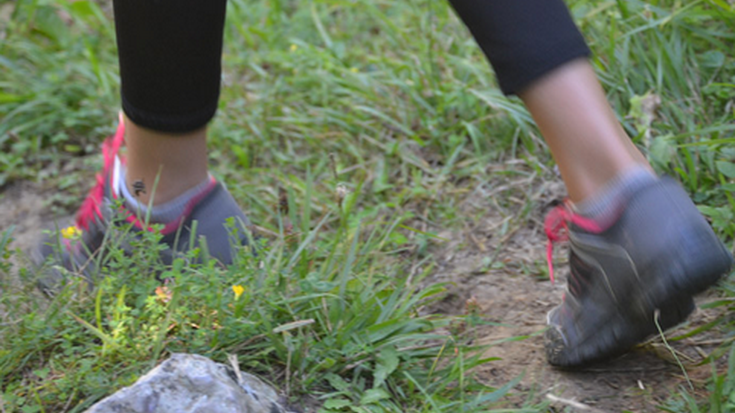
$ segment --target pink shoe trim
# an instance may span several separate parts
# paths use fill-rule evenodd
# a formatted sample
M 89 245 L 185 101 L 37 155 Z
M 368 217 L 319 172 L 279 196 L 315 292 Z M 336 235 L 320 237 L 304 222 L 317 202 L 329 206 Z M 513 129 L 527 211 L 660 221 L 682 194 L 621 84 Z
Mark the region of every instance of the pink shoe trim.
M 96 175 L 96 181 L 95 185 L 90 191 L 87 197 L 82 204 L 76 215 L 76 224 L 78 228 L 88 230 L 90 224 L 94 219 L 102 217 L 101 207 L 104 197 L 105 179 L 109 179 L 110 173 L 114 165 L 115 159 L 120 149 L 124 142 L 125 130 L 122 114 L 120 114 L 119 124 L 115 134 L 104 141 L 102 146 L 103 158 L 103 167 L 101 172 Z
M 593 233 L 602 233 L 611 227 L 617 220 L 617 216 L 609 222 L 601 222 L 579 215 L 574 212 L 570 201 L 566 200 L 564 203 L 556 207 L 548 213 L 545 219 L 544 228 L 548 240 L 546 252 L 549 275 L 552 283 L 555 281 L 553 263 L 553 245 L 558 242 L 566 241 L 569 237 L 569 231 L 568 224 L 571 223 L 581 228 L 585 231 Z

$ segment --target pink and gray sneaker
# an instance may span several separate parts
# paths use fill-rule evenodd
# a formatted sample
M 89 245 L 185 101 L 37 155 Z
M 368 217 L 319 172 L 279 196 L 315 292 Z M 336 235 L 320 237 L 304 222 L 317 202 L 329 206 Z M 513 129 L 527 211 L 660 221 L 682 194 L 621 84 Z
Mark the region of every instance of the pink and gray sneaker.
M 40 264 L 47 263 L 52 256 L 51 266 L 44 266 L 38 283 L 42 290 L 51 294 L 60 287 L 66 277 L 56 266 L 61 266 L 71 274 L 84 276 L 91 283 L 100 273 L 100 264 L 105 253 L 105 247 L 112 243 L 130 251 L 130 239 L 143 231 L 152 231 L 151 227 L 144 223 L 144 218 L 124 207 L 118 182 L 121 169 L 126 160 L 118 154 L 124 142 L 124 126 L 122 119 L 115 134 L 105 140 L 102 146 L 104 162 L 102 171 L 96 176 L 96 183 L 76 214 L 74 225 L 61 230 L 46 239 L 37 252 L 36 261 Z M 161 261 L 168 266 L 179 253 L 184 253 L 192 248 L 200 248 L 205 256 L 216 259 L 226 265 L 232 263 L 234 249 L 238 246 L 247 245 L 249 221 L 225 187 L 211 177 L 209 185 L 188 203 L 179 218 L 167 223 L 161 231 L 163 248 L 160 254 Z M 228 220 L 235 226 L 228 225 Z
M 545 336 L 546 355 L 550 364 L 562 367 L 573 367 L 619 355 L 650 336 L 684 321 L 695 307 L 692 297 L 715 283 L 732 268 L 733 258 L 679 184 L 668 178 L 661 178 L 639 189 L 627 201 L 624 208 L 609 222 L 598 222 L 575 214 L 569 205 L 562 205 L 551 211 L 546 220 L 546 232 L 549 239 L 549 265 L 551 270 L 550 250 L 553 242 L 569 239 L 571 245 L 569 258 L 570 270 L 566 291 L 561 304 L 547 315 L 548 329 Z

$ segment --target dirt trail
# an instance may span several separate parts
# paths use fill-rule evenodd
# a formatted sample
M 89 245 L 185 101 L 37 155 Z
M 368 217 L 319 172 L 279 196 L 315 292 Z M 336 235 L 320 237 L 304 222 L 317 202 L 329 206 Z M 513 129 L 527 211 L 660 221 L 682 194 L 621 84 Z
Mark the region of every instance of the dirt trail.
M 22 268 L 28 268 L 33 252 L 42 238 L 43 230 L 53 228 L 53 223 L 45 203 L 48 198 L 38 186 L 28 183 L 17 183 L 0 192 L 0 235 L 13 226 L 11 249 L 21 252 L 10 257 L 13 268 L 10 274 L 0 273 L 0 277 L 10 277 L 6 279 L 0 280 L 0 294 L 3 294 L 3 287 L 14 290 L 24 288 L 23 294 L 38 294 L 40 299 L 40 294 L 36 289 L 26 290 L 27 286 L 20 285 L 17 269 Z M 0 304 L 0 323 L 13 321 L 8 319 L 13 314 L 7 314 L 4 308 Z M 60 217 L 61 221 L 67 217 Z M 20 294 L 19 290 L 14 295 Z
M 468 300 L 476 307 L 485 324 L 472 330 L 478 344 L 498 343 L 487 352 L 486 356 L 502 358 L 479 368 L 479 378 L 488 383 L 499 387 L 520 374 L 525 374 L 516 389 L 520 391 L 519 406 L 531 393 L 536 400 L 554 398 L 552 410 L 559 411 L 650 412 L 675 389 L 686 384 L 679 367 L 670 361 L 671 357 L 659 341 L 654 340 L 643 348 L 620 359 L 573 373 L 559 371 L 550 367 L 544 360 L 542 334 L 546 313 L 557 304 L 563 290 L 565 252 L 559 247 L 556 256 L 559 282 L 554 286 L 548 281 L 537 276 L 545 265 L 545 239 L 542 229 L 542 217 L 551 202 L 563 198 L 563 186 L 530 177 L 496 181 L 472 190 L 461 203 L 461 208 L 467 219 L 466 228 L 462 231 L 439 233 L 441 237 L 451 240 L 433 252 L 439 267 L 432 276 L 432 281 L 452 281 L 455 286 L 448 297 L 436 309 L 443 312 L 457 314 L 466 310 Z M 44 197 L 37 187 L 25 183 L 6 188 L 0 195 L 0 231 L 15 225 L 13 246 L 27 253 L 34 248 L 40 233 L 50 220 L 44 214 Z M 703 344 L 704 340 L 718 337 L 700 336 L 676 343 L 675 347 L 685 361 L 701 361 L 703 353 L 713 349 Z M 702 384 L 711 373 L 711 366 L 688 368 L 689 375 L 695 384 Z M 717 315 L 711 311 L 697 310 L 687 328 L 707 322 Z M 526 339 L 502 342 L 518 336 L 531 336 Z M 508 200 L 508 204 L 502 205 L 497 200 Z M 0 322 L 5 316 L 0 309 Z
M 0 193 L 0 231 L 3 232 L 13 225 L 15 227 L 13 231 L 14 246 L 24 251 L 28 251 L 38 237 L 38 235 L 43 227 L 44 218 L 42 212 L 44 209 L 44 199 L 39 189 L 31 184 L 23 183 L 11 186 Z
M 558 304 L 565 287 L 567 248 L 555 248 L 556 285 L 538 276 L 546 266 L 546 239 L 543 229 L 543 217 L 554 202 L 564 199 L 564 187 L 558 180 L 552 183 L 538 179 L 519 178 L 489 183 L 481 188 L 476 188 L 461 204 L 464 216 L 475 217 L 463 231 L 439 233 L 440 237 L 451 240 L 434 254 L 439 266 L 431 281 L 447 281 L 455 283 L 450 295 L 439 307 L 441 311 L 452 313 L 466 312 L 468 307 L 476 307 L 485 324 L 474 329 L 477 344 L 495 344 L 485 356 L 501 358 L 480 368 L 479 377 L 487 383 L 499 386 L 520 375 L 524 375 L 517 390 L 532 391 L 536 399 L 550 400 L 553 411 L 649 412 L 659 410 L 655 408 L 681 386 L 688 386 L 683 373 L 660 338 L 655 338 L 626 356 L 576 372 L 566 372 L 553 368 L 546 363 L 543 347 L 543 333 L 546 313 Z M 719 339 L 715 331 L 672 344 L 695 386 L 701 386 L 711 374 L 711 365 L 695 366 Z M 720 311 L 697 309 L 688 322 L 679 328 L 679 333 L 713 320 Z M 713 300 L 713 297 L 699 297 L 699 302 Z M 526 339 L 506 341 L 518 336 L 530 336 Z M 495 200 L 511 200 L 505 206 Z

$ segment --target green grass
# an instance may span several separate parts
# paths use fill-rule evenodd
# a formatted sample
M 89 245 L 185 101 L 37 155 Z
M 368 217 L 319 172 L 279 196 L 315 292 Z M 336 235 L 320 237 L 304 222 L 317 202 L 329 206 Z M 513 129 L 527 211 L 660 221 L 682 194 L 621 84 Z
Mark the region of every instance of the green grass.
M 461 328 L 464 318 L 425 314 L 426 306 L 441 297 L 443 285 L 419 286 L 432 271 L 432 248 L 443 243 L 434 233 L 474 223 L 480 217 L 463 215 L 457 208 L 465 193 L 502 175 L 486 166 L 519 158 L 542 179 L 551 179 L 553 163 L 521 102 L 498 93 L 491 70 L 469 34 L 444 2 L 425 0 L 262 1 L 229 0 L 221 109 L 211 128 L 210 157 L 214 173 L 224 180 L 255 223 L 273 233 L 256 258 L 244 250 L 231 270 L 180 262 L 172 268 L 160 268 L 152 248 L 141 248 L 132 258 L 116 254 L 109 266 L 110 276 L 88 295 L 71 288 L 51 303 L 22 300 L 32 289 L 30 268 L 10 265 L 6 230 L 0 238 L 2 274 L 19 273 L 30 285 L 1 285 L 0 306 L 14 310 L 0 322 L 0 394 L 7 412 L 79 411 L 118 387 L 129 384 L 171 351 L 198 352 L 222 361 L 235 352 L 243 368 L 264 374 L 294 401 L 309 396 L 324 404 L 323 412 L 480 412 L 496 408 L 545 409 L 534 400 L 510 406 L 501 397 L 511 386 L 493 390 L 474 379 L 471 369 L 482 361 Z M 573 0 L 568 4 L 595 53 L 594 64 L 623 125 L 660 172 L 674 175 L 685 185 L 722 238 L 731 243 L 734 235 L 735 119 L 734 6 L 720 0 L 690 2 Z M 114 32 L 110 18 L 95 1 L 18 0 L 11 19 L 0 25 L 0 187 L 32 178 L 69 196 L 57 204 L 70 209 L 80 193 L 75 182 L 84 181 L 95 168 L 99 140 L 112 131 L 119 107 Z M 706 398 L 685 390 L 665 407 L 671 411 L 725 411 L 734 378 L 732 368 L 714 373 Z M 156 297 L 154 273 L 158 268 L 174 279 L 169 303 Z M 663 102 L 651 121 L 641 108 L 641 98 L 656 94 Z M 721 286 L 724 299 L 713 305 L 732 306 L 735 287 L 730 280 Z M 735 326 L 725 317 L 716 326 L 732 337 Z M 236 301 L 231 286 L 244 285 L 245 293 Z M 276 208 L 284 192 L 289 208 Z M 338 187 L 347 188 L 347 198 L 339 200 Z M 59 174 L 69 164 L 76 172 Z M 142 246 L 155 245 L 153 234 Z
M 438 333 L 459 323 L 461 319 L 420 314 L 420 309 L 440 297 L 442 285 L 418 288 L 424 274 L 399 282 L 401 265 L 392 255 L 391 235 L 403 218 L 363 225 L 350 216 L 348 204 L 333 211 L 341 223 L 329 239 L 315 240 L 329 217 L 315 224 L 310 234 L 284 236 L 265 247 L 255 242 L 255 252 L 242 248 L 234 266 L 226 270 L 211 264 L 190 264 L 191 260 L 204 252 L 197 249 L 167 268 L 158 263 L 158 236 L 152 232 L 132 246 L 132 256 L 117 248 L 116 235 L 111 236 L 111 254 L 106 259 L 106 277 L 92 293 L 84 281 L 71 283 L 50 303 L 32 304 L 19 321 L 4 328 L 4 349 L 0 354 L 0 379 L 4 384 L 4 407 L 10 411 L 63 411 L 80 411 L 119 386 L 131 383 L 169 352 L 193 352 L 224 361 L 228 353 L 238 354 L 241 367 L 275 382 L 295 401 L 306 395 L 325 403 L 322 412 L 340 412 L 340 406 L 351 406 L 358 411 L 424 411 L 424 403 L 430 402 L 433 411 L 482 411 L 488 400 L 500 398 L 508 389 L 493 389 L 476 382 L 468 371 L 484 361 L 458 336 Z M 158 274 L 168 280 L 166 290 L 156 291 Z M 234 286 L 244 288 L 236 297 Z

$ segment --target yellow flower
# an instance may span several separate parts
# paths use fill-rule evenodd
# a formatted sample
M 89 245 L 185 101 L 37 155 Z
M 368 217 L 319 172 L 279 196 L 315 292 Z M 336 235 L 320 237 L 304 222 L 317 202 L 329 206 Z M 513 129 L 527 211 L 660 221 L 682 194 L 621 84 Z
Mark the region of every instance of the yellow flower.
M 234 285 L 233 284 L 232 289 L 235 295 L 235 300 L 238 300 L 243 293 L 244 291 L 244 287 L 240 285 Z
M 63 238 L 70 239 L 75 239 L 81 236 L 82 232 L 78 227 L 74 226 L 70 226 L 61 230 L 61 234 Z
M 299 47 L 295 44 L 291 44 L 290 49 L 291 52 L 295 52 L 298 48 Z
M 172 296 L 172 292 L 170 290 L 167 286 L 160 286 L 155 289 L 156 298 L 157 297 L 162 303 L 167 303 L 171 300 Z
M 358 73 L 359 71 L 360 70 L 356 67 L 353 67 L 349 70 L 353 73 Z

